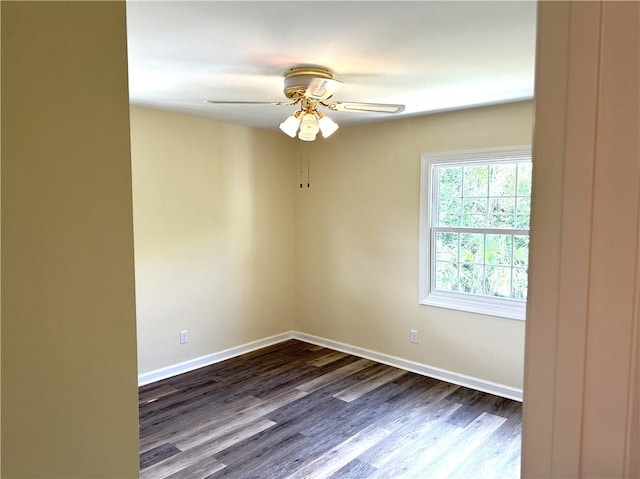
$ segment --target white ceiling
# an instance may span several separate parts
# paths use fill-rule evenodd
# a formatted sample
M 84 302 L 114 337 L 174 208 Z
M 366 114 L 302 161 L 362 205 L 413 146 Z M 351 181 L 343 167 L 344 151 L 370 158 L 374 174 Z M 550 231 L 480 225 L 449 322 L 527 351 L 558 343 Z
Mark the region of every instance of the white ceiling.
M 302 63 L 328 66 L 345 85 L 334 95 L 333 100 L 406 104 L 406 110 L 397 117 L 471 106 L 533 98 L 536 6 L 534 1 L 323 1 L 176 1 L 129 1 L 127 6 L 130 97 L 132 103 L 249 126 L 276 129 L 278 124 L 294 111 L 293 107 L 266 105 L 210 105 L 203 100 L 284 101 L 282 73 L 291 66 Z M 391 119 L 389 114 L 350 112 L 331 112 L 330 116 L 341 125 Z

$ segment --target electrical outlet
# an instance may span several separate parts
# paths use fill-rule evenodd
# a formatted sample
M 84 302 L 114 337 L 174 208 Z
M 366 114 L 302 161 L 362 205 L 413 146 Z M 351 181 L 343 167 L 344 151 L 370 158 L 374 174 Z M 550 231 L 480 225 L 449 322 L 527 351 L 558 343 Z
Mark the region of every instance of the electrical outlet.
M 184 330 L 180 331 L 180 344 L 184 344 L 188 343 L 189 337 L 189 331 L 187 330 Z
M 413 343 L 418 343 L 418 331 L 416 330 L 410 330 L 410 342 Z

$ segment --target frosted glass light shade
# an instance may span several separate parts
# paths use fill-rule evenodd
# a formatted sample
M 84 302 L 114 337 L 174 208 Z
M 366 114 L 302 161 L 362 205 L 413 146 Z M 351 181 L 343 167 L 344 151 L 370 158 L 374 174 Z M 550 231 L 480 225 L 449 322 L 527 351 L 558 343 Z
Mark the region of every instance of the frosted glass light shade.
M 319 128 L 324 138 L 328 137 L 336 131 L 339 127 L 337 123 L 336 123 L 327 116 L 323 116 L 319 121 Z
M 286 134 L 292 138 L 296 136 L 297 131 L 300 124 L 300 119 L 292 115 L 279 125 L 279 128 Z
M 300 124 L 300 133 L 304 132 L 304 135 L 308 136 L 313 135 L 314 139 L 319 130 L 318 122 L 316 116 L 310 113 L 303 114 L 302 120 Z
M 302 130 L 302 128 L 301 127 L 299 134 L 298 132 L 298 137 L 300 140 L 307 141 L 314 141 L 316 138 L 317 133 L 308 133 Z

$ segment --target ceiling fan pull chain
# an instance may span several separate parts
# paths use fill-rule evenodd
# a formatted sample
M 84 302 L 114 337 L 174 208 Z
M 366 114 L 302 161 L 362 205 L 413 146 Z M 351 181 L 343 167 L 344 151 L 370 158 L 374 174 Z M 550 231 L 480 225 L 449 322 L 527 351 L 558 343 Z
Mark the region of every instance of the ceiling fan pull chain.
M 301 190 L 303 187 L 303 152 L 301 152 L 299 156 L 300 160 L 299 162 L 300 168 L 299 174 L 300 186 Z
M 308 143 L 304 146 L 306 146 L 307 156 L 307 188 L 310 188 L 310 155 L 309 148 L 310 150 L 310 146 Z

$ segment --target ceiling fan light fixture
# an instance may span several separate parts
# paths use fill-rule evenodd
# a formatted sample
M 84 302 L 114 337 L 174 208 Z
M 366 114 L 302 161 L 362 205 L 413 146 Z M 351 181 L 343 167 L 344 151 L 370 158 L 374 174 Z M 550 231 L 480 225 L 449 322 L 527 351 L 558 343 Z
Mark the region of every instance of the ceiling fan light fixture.
M 332 70 L 319 65 L 302 64 L 293 66 L 284 72 L 284 94 L 291 102 L 205 100 L 209 104 L 272 105 L 294 107 L 299 107 L 295 113 L 280 123 L 279 128 L 291 138 L 295 138 L 297 133 L 299 139 L 306 141 L 314 141 L 319 131 L 324 138 L 328 138 L 338 129 L 338 125 L 332 120 L 326 117 L 317 108 L 321 106 L 332 111 L 352 111 L 382 113 L 401 113 L 406 106 L 399 104 L 391 104 L 360 102 L 328 101 L 342 85 L 341 81 L 335 79 Z
M 295 138 L 298 128 L 300 124 L 300 119 L 294 115 L 291 115 L 284 121 L 278 127 L 286 134 L 292 138 Z
M 327 116 L 323 116 L 318 122 L 319 128 L 322 134 L 323 138 L 327 138 L 335 132 L 339 127 L 337 123 L 336 123 Z

